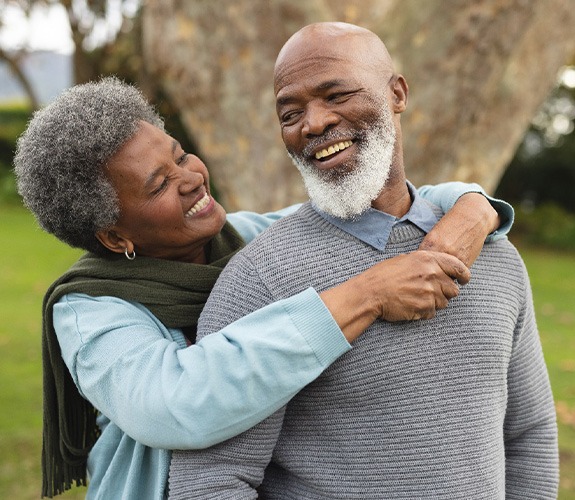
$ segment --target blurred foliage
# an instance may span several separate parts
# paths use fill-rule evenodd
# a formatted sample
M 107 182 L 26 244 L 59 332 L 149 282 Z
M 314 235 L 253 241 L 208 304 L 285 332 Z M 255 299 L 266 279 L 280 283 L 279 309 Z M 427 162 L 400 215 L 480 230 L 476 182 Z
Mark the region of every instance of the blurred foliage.
M 567 67 L 562 73 L 557 87 L 538 112 L 524 138 L 513 159 L 503 175 L 495 195 L 528 210 L 545 204 L 554 203 L 566 211 L 575 214 L 575 79 L 575 67 Z
M 506 170 L 496 191 L 496 196 L 503 198 L 515 204 L 519 204 L 526 207 L 536 207 L 542 204 L 553 202 L 575 215 L 575 132 L 569 134 L 563 137 L 554 145 L 543 148 L 535 154 L 528 155 L 521 151 L 522 146 Z M 539 133 L 531 128 L 523 142 L 531 140 L 532 136 Z
M 516 207 L 516 217 L 510 237 L 513 242 L 523 246 L 527 246 L 563 250 L 575 250 L 575 214 L 567 211 L 556 203 L 543 203 L 534 208 L 520 205 Z
M 15 203 L 19 203 L 19 198 L 16 192 L 16 187 L 14 177 L 12 172 L 13 166 L 12 161 L 15 150 L 17 138 L 24 130 L 31 113 L 30 108 L 24 104 L 11 104 L 0 107 L 0 202 Z

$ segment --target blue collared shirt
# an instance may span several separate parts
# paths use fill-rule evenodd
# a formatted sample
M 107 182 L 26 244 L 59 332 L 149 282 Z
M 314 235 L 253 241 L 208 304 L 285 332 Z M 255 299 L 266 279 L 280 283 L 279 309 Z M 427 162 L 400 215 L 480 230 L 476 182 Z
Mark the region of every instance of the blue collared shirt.
M 412 184 L 407 182 L 408 187 L 412 202 L 411 208 L 403 217 L 399 218 L 373 208 L 370 208 L 359 216 L 352 219 L 343 219 L 332 216 L 320 210 L 312 203 L 314 210 L 325 219 L 340 229 L 380 251 L 385 250 L 393 225 L 411 222 L 427 234 L 439 220 L 429 205 L 418 193 Z

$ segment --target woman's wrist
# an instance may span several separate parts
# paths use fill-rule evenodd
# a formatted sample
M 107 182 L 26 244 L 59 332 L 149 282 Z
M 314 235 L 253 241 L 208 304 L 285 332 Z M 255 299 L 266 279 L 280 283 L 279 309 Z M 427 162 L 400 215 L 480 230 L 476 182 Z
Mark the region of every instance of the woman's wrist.
M 350 343 L 356 339 L 381 315 L 380 311 L 381 307 L 375 298 L 373 292 L 369 286 L 370 277 L 368 272 L 352 278 L 345 282 L 318 294 L 330 312 L 346 338 Z

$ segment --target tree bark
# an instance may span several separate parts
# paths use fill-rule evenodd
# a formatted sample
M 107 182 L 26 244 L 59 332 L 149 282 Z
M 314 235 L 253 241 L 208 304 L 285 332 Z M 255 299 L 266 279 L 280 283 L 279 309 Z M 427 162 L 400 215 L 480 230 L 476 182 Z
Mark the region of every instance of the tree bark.
M 370 28 L 383 38 L 397 66 L 410 85 L 409 106 L 402 119 L 407 176 L 416 184 L 453 180 L 476 181 L 492 192 L 535 113 L 555 83 L 558 70 L 575 53 L 575 13 L 570 0 L 346 0 L 267 0 L 201 0 L 193 2 L 151 1 L 145 4 L 143 15 L 144 52 L 149 71 L 181 111 L 183 122 L 198 146 L 227 209 L 271 210 L 306 198 L 300 177 L 287 157 L 279 133 L 272 84 L 273 67 L 278 50 L 292 33 L 309 22 L 335 20 L 352 22 Z
M 381 35 L 401 70 L 411 84 L 408 110 L 402 120 L 407 170 L 410 178 L 417 184 L 455 179 L 482 184 L 489 192 L 493 192 L 522 139 L 531 120 L 557 82 L 558 71 L 575 54 L 575 10 L 570 0 L 491 0 L 473 1 L 459 0 L 422 2 L 415 0 L 403 0 L 388 14 L 393 23 L 382 23 Z

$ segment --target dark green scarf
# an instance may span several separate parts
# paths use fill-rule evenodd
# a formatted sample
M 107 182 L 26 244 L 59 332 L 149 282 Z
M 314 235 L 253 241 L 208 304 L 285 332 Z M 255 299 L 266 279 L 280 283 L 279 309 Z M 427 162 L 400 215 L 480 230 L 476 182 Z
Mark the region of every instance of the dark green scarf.
M 199 316 L 212 289 L 221 271 L 235 252 L 244 245 L 242 238 L 230 224 L 226 224 L 220 234 L 210 242 L 207 248 L 208 265 L 193 264 L 138 256 L 135 260 L 129 261 L 121 254 L 105 258 L 86 253 L 60 278 L 48 289 L 43 304 L 42 354 L 43 358 L 43 441 L 42 464 L 43 479 L 42 496 L 51 497 L 71 488 L 74 482 L 78 485 L 86 485 L 86 463 L 88 454 L 100 433 L 96 423 L 97 410 L 80 395 L 63 361 L 60 349 L 53 327 L 52 314 L 53 306 L 63 295 L 74 292 L 97 296 L 113 296 L 143 304 L 168 328 L 195 329 Z

